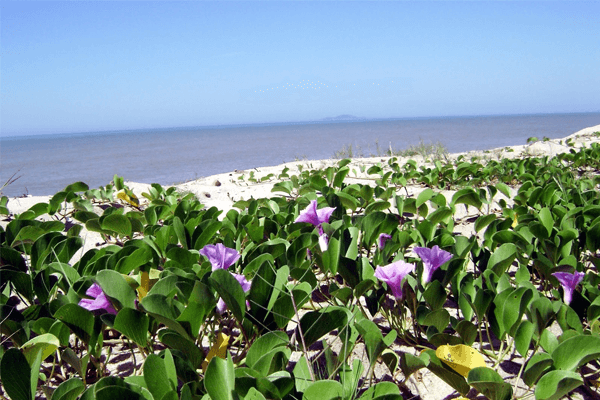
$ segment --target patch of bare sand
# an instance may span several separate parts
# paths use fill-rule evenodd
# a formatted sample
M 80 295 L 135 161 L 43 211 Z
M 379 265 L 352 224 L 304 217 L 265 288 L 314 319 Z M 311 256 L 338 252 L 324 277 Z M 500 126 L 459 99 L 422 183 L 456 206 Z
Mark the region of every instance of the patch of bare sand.
M 272 192 L 274 184 L 282 180 L 280 176 L 286 168 L 289 176 L 298 175 L 302 170 L 321 169 L 337 165 L 338 160 L 304 160 L 268 167 L 255 168 L 251 170 L 229 172 L 175 185 L 178 190 L 194 194 L 207 208 L 214 206 L 224 211 L 223 215 L 232 208 L 236 201 L 243 200 L 274 197 L 282 194 Z M 482 163 L 491 160 L 529 156 L 552 156 L 589 145 L 594 142 L 600 142 L 600 138 L 594 132 L 600 132 L 600 124 L 577 132 L 563 139 L 556 139 L 490 150 L 452 154 L 448 156 L 448 161 L 455 160 L 462 155 L 466 161 L 473 160 Z M 438 377 L 426 369 L 422 369 L 408 378 L 403 394 L 406 399 L 451 399 L 459 397 L 458 393 Z M 385 170 L 390 157 L 353 158 L 350 165 L 351 172 L 346 179 L 350 183 L 357 182 L 375 185 L 373 178 L 366 173 L 370 166 L 378 165 Z M 30 196 L 10 199 L 7 205 L 11 215 L 0 222 L 4 229 L 14 215 L 22 213 L 39 202 L 49 202 L 50 196 Z M 479 212 L 474 207 L 464 207 L 454 216 L 457 220 L 455 232 L 466 236 L 477 235 L 473 228 L 474 217 Z M 512 384 L 523 360 L 515 354 L 500 364 L 499 373 Z M 129 350 L 125 350 L 109 364 L 110 372 L 118 375 L 132 368 L 132 360 L 127 355 Z M 89 249 L 104 245 L 101 236 L 94 232 L 88 232 L 84 229 L 81 234 L 85 241 L 84 247 L 74 258 L 73 263 Z M 375 368 L 374 375 L 377 380 L 404 380 L 399 371 L 392 375 L 385 364 L 378 362 Z M 150 184 L 126 182 L 127 186 L 143 201 L 142 193 L 148 191 Z M 411 185 L 403 189 L 399 194 L 407 196 L 416 196 L 426 188 L 421 185 Z M 404 344 L 397 343 L 392 346 L 392 350 L 406 352 L 417 355 L 421 350 Z M 401 165 L 410 159 L 416 160 L 419 165 L 428 164 L 430 160 L 418 156 L 399 158 L 397 162 Z M 357 359 L 367 362 L 363 347 L 359 346 L 355 349 Z M 498 194 L 489 210 L 499 212 L 501 208 L 497 203 L 504 195 Z M 471 399 L 484 399 L 472 390 L 467 397 Z M 529 389 L 525 387 L 518 387 L 515 394 L 522 395 Z M 586 399 L 586 393 L 574 393 L 573 398 Z M 449 201 L 455 191 L 442 191 Z M 310 353 L 318 358 L 319 350 Z

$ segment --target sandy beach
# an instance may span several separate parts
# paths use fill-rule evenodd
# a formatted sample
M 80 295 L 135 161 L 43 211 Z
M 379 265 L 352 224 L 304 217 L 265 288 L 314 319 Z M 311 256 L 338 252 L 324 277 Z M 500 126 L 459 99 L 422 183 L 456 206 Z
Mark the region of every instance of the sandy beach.
M 326 160 L 307 160 L 291 162 L 275 166 L 259 167 L 249 170 L 237 170 L 175 185 L 178 190 L 184 193 L 192 193 L 208 208 L 213 206 L 225 212 L 233 208 L 235 201 L 282 196 L 282 192 L 272 192 L 274 185 L 283 179 L 279 176 L 285 172 L 289 175 L 299 174 L 302 170 L 313 169 L 322 169 L 337 164 L 339 160 L 330 159 Z M 528 144 L 519 144 L 514 146 L 484 151 L 451 154 L 447 156 L 447 161 L 452 162 L 462 155 L 466 161 L 474 159 L 481 163 L 491 160 L 532 156 L 552 156 L 600 142 L 600 124 L 578 131 L 563 139 L 541 140 Z M 423 369 L 419 374 L 413 374 L 407 383 L 408 388 L 423 399 L 434 399 L 453 398 L 454 390 L 435 375 Z M 354 158 L 349 165 L 351 171 L 346 178 L 347 183 L 358 182 L 362 183 L 375 182 L 366 172 L 370 166 L 378 165 L 385 169 L 390 157 Z M 4 228 L 16 214 L 20 214 L 36 204 L 48 202 L 51 196 L 10 197 L 7 206 L 11 214 L 2 218 L 0 225 Z M 75 262 L 89 249 L 105 245 L 99 233 L 83 231 L 81 236 L 85 241 L 85 245 L 71 261 Z M 455 214 L 457 221 L 455 230 L 466 236 L 476 235 L 473 224 L 467 221 L 471 210 L 467 208 Z M 150 187 L 149 183 L 124 182 L 139 198 L 143 208 L 145 198 L 141 195 Z M 408 196 L 417 196 L 425 187 L 421 185 L 410 185 L 401 191 Z M 398 158 L 398 163 L 402 164 L 412 158 L 420 165 L 432 162 L 419 155 L 405 158 Z M 448 198 L 452 197 L 454 191 L 441 191 Z M 495 199 L 496 203 L 504 195 L 498 194 Z M 380 365 L 379 373 L 383 374 L 384 367 Z M 50 219 L 47 214 L 43 218 Z
M 236 170 L 174 185 L 181 192 L 194 194 L 206 208 L 215 207 L 223 211 L 221 218 L 228 210 L 232 209 L 235 201 L 282 196 L 282 192 L 272 192 L 274 185 L 282 180 L 278 177 L 285 171 L 291 176 L 308 169 L 323 169 L 337 164 L 339 159 L 325 159 L 323 160 L 303 160 L 290 162 L 274 166 L 257 167 L 249 170 Z M 516 158 L 530 156 L 552 156 L 585 146 L 589 147 L 591 143 L 600 142 L 600 136 L 593 134 L 600 131 L 600 124 L 580 130 L 562 139 L 541 140 L 528 144 L 522 144 L 489 150 L 450 154 L 446 155 L 446 161 L 451 162 L 461 156 L 466 160 L 474 159 L 481 163 L 491 160 L 499 160 L 503 158 Z M 385 169 L 390 157 L 372 157 L 368 158 L 353 158 L 349 166 L 351 171 L 346 178 L 346 182 L 351 183 L 357 182 L 374 184 L 373 178 L 368 176 L 366 172 L 370 166 L 378 165 Z M 52 196 L 26 196 L 9 198 L 7 206 L 11 215 L 0 220 L 0 226 L 5 227 L 13 216 L 22 213 L 37 203 L 47 203 Z M 102 235 L 84 230 L 82 234 L 86 244 L 74 258 L 73 263 L 89 249 L 103 244 Z M 151 183 L 125 181 L 125 185 L 130 188 L 140 200 L 143 208 L 146 199 L 141 195 L 149 189 Z M 419 155 L 407 157 L 396 157 L 400 165 L 411 159 L 422 165 L 430 164 L 432 160 Z M 402 191 L 409 196 L 417 196 L 425 187 L 421 185 L 410 185 Z M 458 231 L 469 236 L 473 224 L 466 223 L 458 226 Z M 442 192 L 447 198 L 451 198 L 453 191 Z M 51 219 L 46 215 L 40 218 Z M 503 196 L 499 193 L 497 201 Z M 470 211 L 465 210 L 463 217 Z

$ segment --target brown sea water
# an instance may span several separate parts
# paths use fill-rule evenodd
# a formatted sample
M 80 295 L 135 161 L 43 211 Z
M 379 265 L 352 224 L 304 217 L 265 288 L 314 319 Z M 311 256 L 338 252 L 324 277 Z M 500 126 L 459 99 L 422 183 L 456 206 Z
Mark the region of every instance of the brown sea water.
M 115 173 L 127 180 L 167 185 L 229 171 L 275 165 L 299 159 L 319 159 L 330 158 L 345 145 L 352 144 L 355 150 L 358 146 L 365 156 L 377 155 L 376 141 L 382 153 L 391 146 L 399 150 L 424 142 L 442 142 L 450 153 L 525 144 L 529 137 L 561 138 L 587 127 L 600 124 L 600 113 L 578 113 L 574 114 L 552 114 L 373 120 L 350 122 L 325 122 L 160 129 L 0 138 L 0 185 L 16 172 L 20 178 L 2 191 L 2 195 L 17 196 L 25 194 L 50 195 L 77 181 L 84 181 L 91 187 L 103 186 L 110 182 Z

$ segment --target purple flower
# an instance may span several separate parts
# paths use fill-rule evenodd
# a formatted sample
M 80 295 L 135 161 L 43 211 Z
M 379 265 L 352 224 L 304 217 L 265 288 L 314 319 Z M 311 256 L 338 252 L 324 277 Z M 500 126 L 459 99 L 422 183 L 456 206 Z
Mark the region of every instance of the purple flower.
M 303 210 L 295 221 L 296 223 L 301 222 L 306 222 L 318 227 L 323 223 L 327 223 L 331 215 L 335 210 L 335 208 L 327 207 L 317 210 L 317 200 L 312 200 L 308 206 Z
M 86 295 L 94 299 L 81 299 L 78 304 L 82 307 L 90 311 L 100 310 L 104 310 L 108 313 L 115 315 L 117 314 L 117 312 L 108 299 L 104 293 L 101 288 L 97 283 L 93 283 L 86 291 Z
M 453 256 L 452 254 L 439 248 L 436 244 L 433 248 L 415 247 L 414 252 L 422 259 L 424 268 L 423 272 L 422 281 L 423 286 L 430 281 L 434 272 L 443 264 L 450 260 Z
M 335 208 L 327 207 L 317 210 L 317 200 L 312 200 L 308 206 L 303 210 L 295 221 L 296 223 L 301 222 L 309 223 L 319 228 L 319 246 L 322 252 L 327 251 L 328 247 L 329 237 L 323 232 L 322 223 L 328 223 L 330 216 L 335 210 Z
M 251 281 L 247 281 L 244 275 L 240 274 L 232 273 L 232 274 L 240 284 L 242 288 L 245 293 L 251 288 Z M 222 298 L 219 298 L 216 308 L 216 309 L 219 314 L 223 314 L 227 308 L 227 306 L 225 302 Z M 246 305 L 249 306 L 249 302 L 247 300 Z
M 378 238 L 378 246 L 379 250 L 383 250 L 385 246 L 385 243 L 393 237 L 389 234 L 385 233 L 381 233 Z
M 221 243 L 214 245 L 207 245 L 202 248 L 198 253 L 208 258 L 212 266 L 212 270 L 221 269 L 227 269 L 232 265 L 239 259 L 240 255 L 237 250 L 226 247 Z
M 416 269 L 413 264 L 409 264 L 403 261 L 398 261 L 385 266 L 377 266 L 375 273 L 375 277 L 387 284 L 395 298 L 399 300 L 403 298 L 402 287 L 402 282 L 405 276 Z
M 564 293 L 564 303 L 569 305 L 572 299 L 573 293 L 578 284 L 583 280 L 585 274 L 582 272 L 577 272 L 572 273 L 562 272 L 557 272 L 552 274 L 559 282 L 562 285 Z

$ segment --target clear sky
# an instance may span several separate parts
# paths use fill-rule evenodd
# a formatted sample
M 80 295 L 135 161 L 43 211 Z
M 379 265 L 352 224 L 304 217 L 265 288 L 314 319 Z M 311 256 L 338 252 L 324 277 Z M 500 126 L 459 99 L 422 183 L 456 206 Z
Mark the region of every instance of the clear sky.
M 600 1 L 480 2 L 331 2 L 245 1 L 240 2 L 168 1 L 0 1 L 0 127 L 2 136 L 205 125 L 314 120 L 346 114 L 370 118 L 389 118 L 460 115 L 583 112 L 600 111 Z

